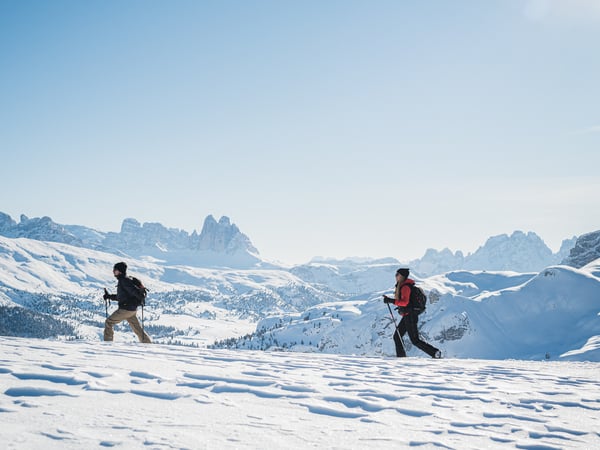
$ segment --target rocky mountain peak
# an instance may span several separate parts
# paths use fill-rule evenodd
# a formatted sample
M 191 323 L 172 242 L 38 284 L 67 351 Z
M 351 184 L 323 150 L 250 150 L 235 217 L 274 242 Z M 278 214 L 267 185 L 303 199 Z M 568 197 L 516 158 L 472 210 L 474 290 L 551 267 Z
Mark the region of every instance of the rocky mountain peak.
M 468 261 L 466 261 L 465 268 L 470 269 L 486 267 L 490 270 L 511 270 L 520 272 L 535 271 L 542 269 L 551 263 L 552 259 L 552 252 L 540 237 L 535 233 L 531 232 L 525 233 L 521 231 L 516 231 L 511 235 L 503 234 L 489 238 L 484 246 L 480 247 L 477 251 L 468 257 Z
M 143 224 L 133 218 L 124 219 L 119 232 L 100 232 L 86 227 L 75 225 L 60 225 L 47 216 L 31 219 L 25 215 L 21 215 L 19 224 L 8 215 L 0 212 L 0 235 L 12 238 L 24 237 L 35 240 L 64 243 L 76 246 L 112 252 L 116 254 L 140 257 L 148 256 L 171 262 L 202 266 L 222 266 L 249 267 L 261 262 L 258 251 L 251 242 L 228 217 L 224 216 L 217 222 L 212 215 L 206 217 L 201 233 L 194 231 L 190 234 L 183 230 L 166 227 L 159 223 L 147 222 Z
M 195 243 L 194 247 L 199 250 L 230 254 L 240 251 L 247 251 L 254 254 L 258 254 L 258 250 L 253 246 L 250 240 L 246 235 L 242 233 L 236 225 L 231 223 L 230 219 L 224 216 L 217 222 L 213 216 L 209 215 L 205 220 L 200 234 Z
M 490 237 L 486 242 L 473 253 L 464 256 L 462 252 L 458 251 L 454 253 L 447 249 L 440 251 L 429 249 L 421 259 L 411 262 L 411 267 L 418 273 L 423 276 L 447 272 L 453 270 L 485 270 L 500 271 L 509 270 L 519 272 L 535 272 L 561 261 L 565 254 L 573 245 L 573 240 L 564 240 L 559 252 L 554 255 L 552 251 L 536 233 L 532 232 L 515 231 L 511 235 L 503 234 Z
M 595 260 L 600 258 L 600 230 L 594 232 L 588 233 L 581 236 L 577 239 L 575 245 L 571 250 L 568 257 L 563 260 L 563 264 L 565 264 L 576 268 L 580 268 Z
M 12 219 L 10 215 L 0 212 L 0 233 L 4 233 L 16 226 L 16 222 Z
M 18 238 L 23 237 L 43 241 L 63 243 L 77 246 L 81 245 L 81 241 L 61 225 L 53 221 L 50 217 L 46 216 L 39 218 L 34 218 L 30 219 L 25 214 L 21 214 L 19 223 L 15 222 L 10 216 L 4 213 L 0 213 L 0 233 L 5 236 L 13 238 Z

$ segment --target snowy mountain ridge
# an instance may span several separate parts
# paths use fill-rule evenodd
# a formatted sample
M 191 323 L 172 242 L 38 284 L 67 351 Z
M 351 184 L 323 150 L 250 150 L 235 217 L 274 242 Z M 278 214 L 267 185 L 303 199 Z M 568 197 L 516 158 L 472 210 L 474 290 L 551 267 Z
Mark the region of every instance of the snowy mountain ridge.
M 84 248 L 107 251 L 115 254 L 137 258 L 147 257 L 165 261 L 171 264 L 184 264 L 199 267 L 229 267 L 246 268 L 265 265 L 272 266 L 263 260 L 249 239 L 228 217 L 224 216 L 217 222 L 212 215 L 206 217 L 199 235 L 195 230 L 190 234 L 183 230 L 168 228 L 159 223 L 148 223 L 140 224 L 137 220 L 130 218 L 124 220 L 119 232 L 103 232 L 77 225 L 62 225 L 55 223 L 50 217 L 32 218 L 22 215 L 18 223 L 6 214 L 0 212 L 0 235 L 13 238 L 23 237 L 42 241 L 63 243 Z
M 54 222 L 48 217 L 30 219 L 22 214 L 19 223 L 0 211 L 0 235 L 13 238 L 22 237 L 44 241 L 65 243 L 80 247 L 106 251 L 117 255 L 156 259 L 172 264 L 180 264 L 201 267 L 254 268 L 258 267 L 281 268 L 278 264 L 263 259 L 248 237 L 225 216 L 218 221 L 211 215 L 207 216 L 200 233 L 165 227 L 159 223 L 140 223 L 132 218 L 124 219 L 120 232 L 103 232 L 79 225 L 61 225 Z M 428 249 L 422 258 L 410 261 L 400 259 L 402 264 L 409 265 L 414 272 L 422 276 L 429 276 L 456 270 L 512 270 L 522 272 L 538 271 L 548 266 L 566 261 L 570 250 L 575 246 L 576 238 L 565 239 L 558 253 L 553 253 L 536 233 L 516 231 L 510 235 L 504 234 L 491 237 L 473 253 L 465 256 L 462 251 Z M 354 269 L 362 272 L 365 267 L 398 263 L 398 259 L 390 257 L 377 259 L 360 257 L 341 259 L 315 257 L 309 263 L 296 266 L 307 275 L 314 266 L 318 272 L 327 265 L 347 273 Z M 600 256 L 600 243 L 594 250 Z
M 447 248 L 440 251 L 432 249 L 428 249 L 422 258 L 410 262 L 409 264 L 414 271 L 424 276 L 429 276 L 455 270 L 490 270 L 497 271 L 510 270 L 520 272 L 538 271 L 550 265 L 558 264 L 565 259 L 575 244 L 577 238 L 565 239 L 562 244 L 560 250 L 554 254 L 551 250 L 537 234 L 533 232 L 525 233 L 521 231 L 515 231 L 511 235 L 503 234 L 491 237 L 473 253 L 465 256 L 461 251 L 453 252 Z

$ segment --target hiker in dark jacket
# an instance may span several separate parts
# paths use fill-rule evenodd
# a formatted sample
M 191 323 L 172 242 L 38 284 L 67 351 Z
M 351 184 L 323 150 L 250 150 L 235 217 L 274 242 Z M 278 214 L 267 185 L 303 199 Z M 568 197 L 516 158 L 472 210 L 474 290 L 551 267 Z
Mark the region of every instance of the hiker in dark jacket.
M 396 351 L 398 357 L 406 357 L 406 353 L 403 345 L 401 339 L 407 332 L 413 345 L 430 355 L 433 358 L 441 358 L 441 351 L 420 339 L 418 328 L 418 313 L 411 309 L 410 304 L 411 286 L 415 284 L 414 280 L 408 278 L 410 269 L 402 268 L 396 272 L 396 285 L 394 299 L 384 295 L 384 303 L 393 304 L 397 306 L 402 318 L 394 334 L 394 339 Z
M 104 299 L 114 300 L 118 301 L 118 309 L 105 320 L 104 341 L 113 341 L 114 333 L 113 326 L 125 320 L 128 322 L 133 331 L 137 336 L 140 342 L 147 343 L 151 343 L 151 339 L 144 331 L 136 315 L 137 309 L 137 289 L 132 280 L 126 276 L 127 266 L 125 262 L 120 262 L 114 265 L 113 274 L 118 281 L 116 295 L 110 294 L 105 290 Z

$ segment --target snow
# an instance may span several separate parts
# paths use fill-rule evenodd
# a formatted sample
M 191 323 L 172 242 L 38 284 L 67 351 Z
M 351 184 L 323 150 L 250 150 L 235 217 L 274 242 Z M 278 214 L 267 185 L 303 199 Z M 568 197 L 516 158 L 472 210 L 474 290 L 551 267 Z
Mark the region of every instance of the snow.
M 488 361 L 469 359 L 378 358 L 361 356 L 196 349 L 173 346 L 75 341 L 68 342 L 0 337 L 0 440 L 4 449 L 78 449 L 101 448 L 195 449 L 316 448 L 339 449 L 359 448 L 488 449 L 591 449 L 600 447 L 600 400 L 599 363 L 579 362 Z

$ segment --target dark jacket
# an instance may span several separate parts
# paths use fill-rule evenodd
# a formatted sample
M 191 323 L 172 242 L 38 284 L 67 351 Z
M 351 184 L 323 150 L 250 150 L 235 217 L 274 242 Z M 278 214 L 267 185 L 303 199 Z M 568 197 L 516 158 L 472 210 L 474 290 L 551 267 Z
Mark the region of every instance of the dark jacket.
M 131 279 L 124 275 L 120 275 L 118 278 L 118 283 L 117 287 L 116 300 L 118 301 L 118 305 L 119 309 L 123 309 L 131 311 L 137 311 L 137 289 Z

